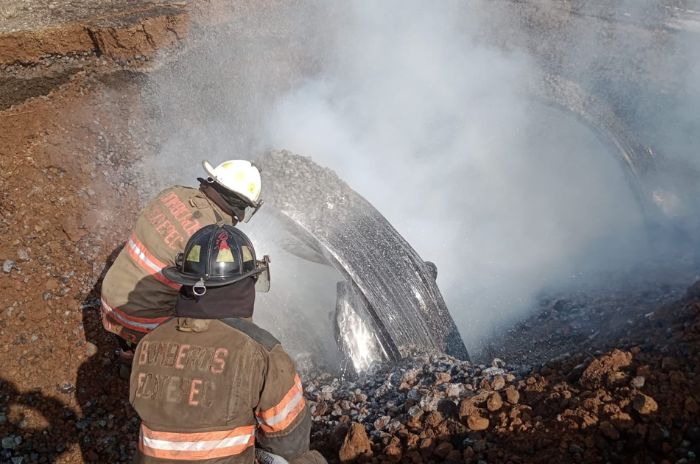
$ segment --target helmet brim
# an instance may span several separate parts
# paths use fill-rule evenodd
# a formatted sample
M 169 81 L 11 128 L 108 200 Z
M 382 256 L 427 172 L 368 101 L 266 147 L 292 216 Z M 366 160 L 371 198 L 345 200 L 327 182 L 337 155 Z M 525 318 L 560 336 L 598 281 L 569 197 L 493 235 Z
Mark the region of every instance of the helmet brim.
M 171 266 L 161 270 L 161 272 L 167 279 L 185 286 L 193 286 L 200 281 L 199 277 L 181 273 L 176 266 Z M 203 284 L 208 287 L 216 287 L 228 285 L 242 280 L 249 277 L 254 277 L 258 274 L 265 272 L 267 268 L 261 267 L 245 274 L 228 278 L 218 278 L 216 277 L 205 279 Z M 269 276 L 267 280 L 269 283 Z
M 204 170 L 210 178 L 215 179 L 216 179 L 215 169 L 207 160 L 203 160 L 205 161 L 202 161 L 202 166 Z

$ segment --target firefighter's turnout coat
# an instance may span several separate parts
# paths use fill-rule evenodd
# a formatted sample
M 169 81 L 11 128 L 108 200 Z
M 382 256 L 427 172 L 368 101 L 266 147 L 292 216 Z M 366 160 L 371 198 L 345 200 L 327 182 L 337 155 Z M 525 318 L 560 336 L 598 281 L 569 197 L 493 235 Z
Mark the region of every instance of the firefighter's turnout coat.
M 253 463 L 255 445 L 292 461 L 309 451 L 311 417 L 304 399 L 301 381 L 290 358 L 274 337 L 247 319 L 236 318 L 207 320 L 186 318 L 175 318 L 161 325 L 142 339 L 135 352 L 130 383 L 130 402 L 142 419 L 136 463 L 195 462 L 204 464 L 223 463 Z
M 176 254 L 182 252 L 191 235 L 204 226 L 215 223 L 232 224 L 232 218 L 197 189 L 177 186 L 165 190 L 147 205 L 138 218 L 135 226 L 124 247 L 107 273 L 102 283 L 101 304 L 102 319 L 105 329 L 114 333 L 129 341 L 136 343 L 147 333 L 172 317 L 180 285 L 165 278 L 161 273 L 162 268 L 175 265 Z

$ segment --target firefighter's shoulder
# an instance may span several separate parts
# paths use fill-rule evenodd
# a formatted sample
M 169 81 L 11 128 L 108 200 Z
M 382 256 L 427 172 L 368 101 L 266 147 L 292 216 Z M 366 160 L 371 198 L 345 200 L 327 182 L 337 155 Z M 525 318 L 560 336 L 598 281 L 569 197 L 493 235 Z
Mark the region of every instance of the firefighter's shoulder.
M 243 333 L 264 347 L 268 352 L 277 346 L 281 344 L 272 334 L 258 326 L 251 321 L 240 318 L 227 318 L 225 319 L 220 319 L 220 321 L 233 328 Z

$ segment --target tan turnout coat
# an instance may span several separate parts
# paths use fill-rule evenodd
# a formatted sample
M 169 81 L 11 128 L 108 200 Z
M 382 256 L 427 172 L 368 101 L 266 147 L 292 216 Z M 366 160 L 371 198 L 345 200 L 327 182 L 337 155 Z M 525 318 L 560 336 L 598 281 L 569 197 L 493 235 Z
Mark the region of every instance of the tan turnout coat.
M 304 398 L 301 381 L 290 358 L 274 337 L 247 319 L 234 318 L 219 320 L 176 318 L 161 325 L 143 338 L 136 349 L 130 383 L 130 402 L 141 418 L 137 462 L 145 464 L 171 462 L 194 462 L 203 464 L 226 463 L 253 463 L 256 446 L 292 461 L 309 452 L 311 417 Z
M 101 305 L 102 319 L 105 329 L 114 333 L 129 341 L 136 343 L 147 333 L 171 318 L 180 285 L 165 278 L 160 271 L 165 267 L 174 265 L 177 253 L 182 252 L 189 238 L 202 227 L 216 223 L 232 224 L 232 218 L 210 200 L 199 189 L 176 186 L 162 192 L 146 206 L 138 218 L 135 226 L 124 247 L 107 273 L 102 284 Z

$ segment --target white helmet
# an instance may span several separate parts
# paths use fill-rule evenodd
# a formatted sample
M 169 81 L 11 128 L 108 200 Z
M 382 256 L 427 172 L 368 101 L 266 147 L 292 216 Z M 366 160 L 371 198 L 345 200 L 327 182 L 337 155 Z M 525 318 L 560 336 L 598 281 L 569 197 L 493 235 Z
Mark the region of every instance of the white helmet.
M 246 160 L 228 160 L 221 163 L 214 168 L 206 159 L 202 164 L 204 169 L 209 177 L 209 182 L 214 182 L 233 193 L 244 201 L 247 205 L 245 216 L 245 222 L 248 222 L 263 203 L 260 198 L 261 194 L 261 178 L 260 171 L 250 162 Z

